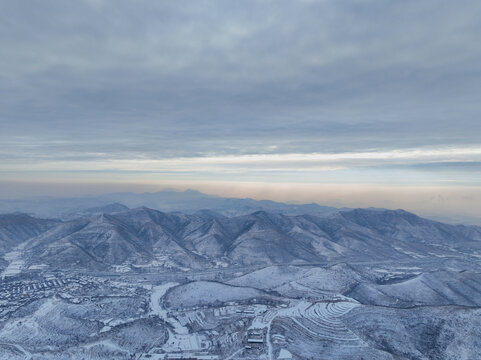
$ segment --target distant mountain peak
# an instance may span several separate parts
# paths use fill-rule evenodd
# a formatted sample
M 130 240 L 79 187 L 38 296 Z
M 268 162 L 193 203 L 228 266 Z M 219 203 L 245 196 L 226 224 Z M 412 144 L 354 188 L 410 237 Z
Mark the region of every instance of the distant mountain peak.
M 117 202 L 112 203 L 108 204 L 102 206 L 94 207 L 84 210 L 85 213 L 113 213 L 127 211 L 129 210 L 129 207 Z

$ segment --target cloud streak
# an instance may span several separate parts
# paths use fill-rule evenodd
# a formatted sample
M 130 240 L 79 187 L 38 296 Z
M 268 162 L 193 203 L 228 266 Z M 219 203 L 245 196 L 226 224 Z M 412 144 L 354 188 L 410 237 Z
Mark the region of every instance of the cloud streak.
M 413 184 L 421 185 L 432 184 L 476 186 L 481 180 L 481 146 L 462 147 L 399 149 L 395 150 L 335 153 L 300 153 L 280 154 L 276 153 L 262 154 L 190 157 L 155 159 L 143 157 L 133 158 L 107 158 L 108 154 L 90 154 L 91 158 L 86 157 L 78 159 L 72 158 L 65 160 L 40 159 L 25 163 L 12 160 L 2 164 L 3 174 L 11 179 L 15 176 L 37 173 L 52 180 L 66 179 L 82 175 L 100 180 L 113 176 L 126 180 L 136 176 L 139 180 L 156 181 L 168 179 L 187 180 L 261 181 L 286 182 L 303 181 L 307 183 L 317 182 L 324 183 L 342 183 Z

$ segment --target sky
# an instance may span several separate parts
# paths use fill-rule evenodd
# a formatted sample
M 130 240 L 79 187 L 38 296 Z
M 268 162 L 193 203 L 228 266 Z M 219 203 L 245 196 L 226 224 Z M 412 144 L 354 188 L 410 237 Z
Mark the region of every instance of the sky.
M 155 1 L 93 0 L 83 1 L 17 0 L 0 2 L 0 198 L 40 195 L 77 195 L 124 190 L 137 192 L 171 187 L 181 189 L 192 188 L 224 196 L 249 197 L 342 206 L 382 206 L 430 213 L 481 217 L 481 2 L 432 0 L 363 0 Z

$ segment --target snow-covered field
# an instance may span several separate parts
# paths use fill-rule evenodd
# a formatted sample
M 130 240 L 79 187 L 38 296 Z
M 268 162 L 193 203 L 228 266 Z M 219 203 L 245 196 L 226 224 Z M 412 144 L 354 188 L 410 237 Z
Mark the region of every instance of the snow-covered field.
M 240 287 L 228 285 L 216 282 L 204 281 L 195 281 L 172 289 L 166 296 L 165 300 L 170 306 L 191 307 L 205 305 L 214 305 L 216 302 L 220 304 L 231 301 L 242 301 L 259 298 L 268 295 L 261 291 L 248 287 Z

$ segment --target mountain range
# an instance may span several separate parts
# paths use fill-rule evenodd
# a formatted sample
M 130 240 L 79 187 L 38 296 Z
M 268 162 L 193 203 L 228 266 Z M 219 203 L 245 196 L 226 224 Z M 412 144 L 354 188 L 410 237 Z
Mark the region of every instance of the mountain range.
M 65 219 L 71 219 L 83 215 L 117 212 L 132 208 L 143 206 L 162 211 L 169 212 L 178 211 L 190 214 L 203 209 L 209 209 L 227 216 L 235 216 L 248 214 L 260 210 L 289 215 L 311 214 L 316 215 L 327 214 L 337 211 L 337 208 L 315 204 L 289 204 L 267 200 L 256 200 L 248 198 L 241 199 L 237 198 L 227 198 L 206 194 L 193 190 L 180 191 L 170 190 L 165 190 L 153 193 L 115 193 L 96 196 L 72 197 L 37 197 L 20 199 L 0 200 L 0 213 L 22 212 L 41 217 L 59 217 Z
M 112 206 L 112 210 L 124 210 L 120 212 L 85 214 L 73 219 L 42 219 L 19 213 L 0 216 L 0 249 L 3 254 L 21 245 L 26 266 L 43 265 L 58 269 L 108 270 L 118 266 L 142 268 L 194 269 L 253 265 L 329 263 L 339 261 L 362 262 L 395 260 L 399 262 L 423 259 L 450 260 L 464 258 L 480 259 L 481 255 L 481 228 L 475 226 L 451 225 L 429 220 L 402 210 L 357 209 L 338 211 L 328 215 L 289 215 L 260 211 L 245 215 L 228 217 L 211 210 L 204 210 L 189 214 L 177 212 L 167 213 L 145 207 L 126 210 L 122 207 Z

